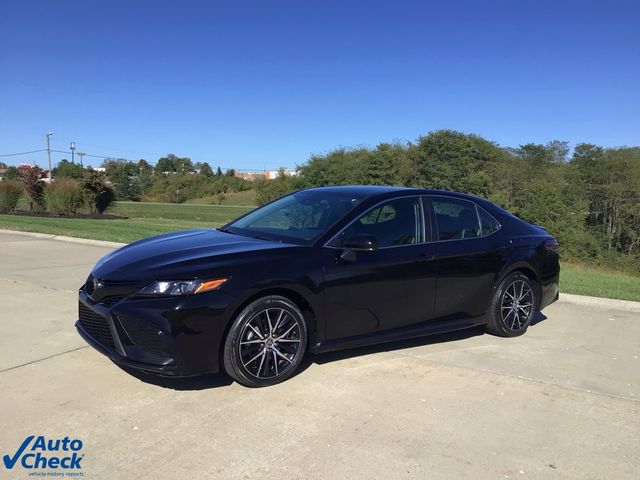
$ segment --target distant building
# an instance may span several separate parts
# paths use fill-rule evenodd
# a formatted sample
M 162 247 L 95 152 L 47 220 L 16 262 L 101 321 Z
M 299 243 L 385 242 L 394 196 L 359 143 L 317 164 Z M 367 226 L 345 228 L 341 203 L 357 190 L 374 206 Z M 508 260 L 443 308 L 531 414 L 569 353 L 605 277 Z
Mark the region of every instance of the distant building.
M 240 171 L 236 170 L 234 174 L 236 177 L 244 179 L 244 180 L 253 181 L 266 178 L 265 172 L 245 171 Z
M 265 178 L 269 179 L 273 179 L 277 178 L 280 174 L 280 169 L 278 170 L 274 170 L 266 171 L 265 174 Z M 285 169 L 283 173 L 287 176 L 297 176 L 298 174 L 297 170 Z

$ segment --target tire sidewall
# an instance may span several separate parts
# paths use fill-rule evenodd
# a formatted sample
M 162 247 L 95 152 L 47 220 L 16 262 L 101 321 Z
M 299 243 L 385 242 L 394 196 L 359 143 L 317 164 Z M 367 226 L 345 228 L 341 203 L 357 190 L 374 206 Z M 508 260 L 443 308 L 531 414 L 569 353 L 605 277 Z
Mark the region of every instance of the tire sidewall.
M 292 302 L 284 297 L 272 295 L 260 298 L 252 302 L 239 313 L 230 328 L 224 346 L 224 357 L 223 361 L 225 369 L 232 378 L 242 385 L 250 387 L 263 387 L 280 383 L 290 378 L 294 375 L 303 359 L 306 352 L 307 340 L 307 328 L 304 316 L 298 307 Z M 238 345 L 245 324 L 249 321 L 258 313 L 267 308 L 282 308 L 297 319 L 300 325 L 300 334 L 301 340 L 299 350 L 293 363 L 283 375 L 274 378 L 264 379 L 259 379 L 246 372 L 241 360 Z

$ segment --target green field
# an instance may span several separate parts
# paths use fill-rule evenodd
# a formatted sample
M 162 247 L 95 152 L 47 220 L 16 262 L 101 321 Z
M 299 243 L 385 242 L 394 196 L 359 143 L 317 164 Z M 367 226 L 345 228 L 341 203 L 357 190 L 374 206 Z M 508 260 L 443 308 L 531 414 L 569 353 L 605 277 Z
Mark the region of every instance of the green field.
M 39 218 L 20 216 L 0 215 L 0 229 L 8 229 L 120 242 L 129 242 L 152 235 L 182 229 L 212 227 L 219 226 L 248 211 L 253 207 L 223 205 L 167 204 L 124 202 L 117 202 L 107 211 L 110 213 L 130 217 L 122 220 L 100 220 L 49 218 Z M 640 301 L 640 277 L 621 273 L 568 264 L 563 264 L 561 275 L 561 292 L 620 299 Z
M 127 216 L 127 219 L 117 220 L 101 220 L 29 217 L 25 216 L 0 215 L 0 228 L 111 241 L 118 242 L 129 242 L 152 235 L 181 229 L 215 227 L 222 225 L 252 209 L 254 207 L 168 204 L 126 202 L 117 202 L 106 212 L 115 215 Z

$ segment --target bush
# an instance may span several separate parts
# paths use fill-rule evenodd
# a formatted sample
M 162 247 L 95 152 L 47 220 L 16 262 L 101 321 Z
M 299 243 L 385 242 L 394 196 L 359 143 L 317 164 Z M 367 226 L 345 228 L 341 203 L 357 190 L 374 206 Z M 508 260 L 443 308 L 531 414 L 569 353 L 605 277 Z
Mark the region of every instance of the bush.
M 45 204 L 43 193 L 45 188 L 45 183 L 42 179 L 44 175 L 43 170 L 38 167 L 34 166 L 22 172 L 21 177 L 24 184 L 25 190 L 30 199 L 30 210 L 44 210 Z
M 82 194 L 80 185 L 76 180 L 62 178 L 54 181 L 45 189 L 44 197 L 47 208 L 60 214 L 75 214 L 82 201 Z
M 21 182 L 14 180 L 8 180 L 0 182 L 0 212 L 5 213 L 13 211 L 16 207 L 19 200 L 23 192 L 23 187 Z
M 80 185 L 82 197 L 91 214 L 103 213 L 115 199 L 115 194 L 112 188 L 106 185 L 104 181 L 104 175 L 93 170 L 88 170 L 85 173 Z

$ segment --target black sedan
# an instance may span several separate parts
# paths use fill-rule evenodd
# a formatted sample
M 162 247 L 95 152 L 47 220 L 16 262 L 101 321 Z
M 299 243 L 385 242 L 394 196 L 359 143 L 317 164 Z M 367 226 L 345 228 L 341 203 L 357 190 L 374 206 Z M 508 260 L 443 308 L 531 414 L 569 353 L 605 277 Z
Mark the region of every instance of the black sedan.
M 164 375 L 188 376 L 223 370 L 245 386 L 267 386 L 291 378 L 306 352 L 318 353 L 484 325 L 490 333 L 507 337 L 523 335 L 537 312 L 558 298 L 559 261 L 556 240 L 540 227 L 529 224 L 484 199 L 454 192 L 385 187 L 356 186 L 314 188 L 295 192 L 251 212 L 221 228 L 181 231 L 134 242 L 106 255 L 98 262 L 79 292 L 79 319 L 75 326 L 87 342 L 119 364 Z

